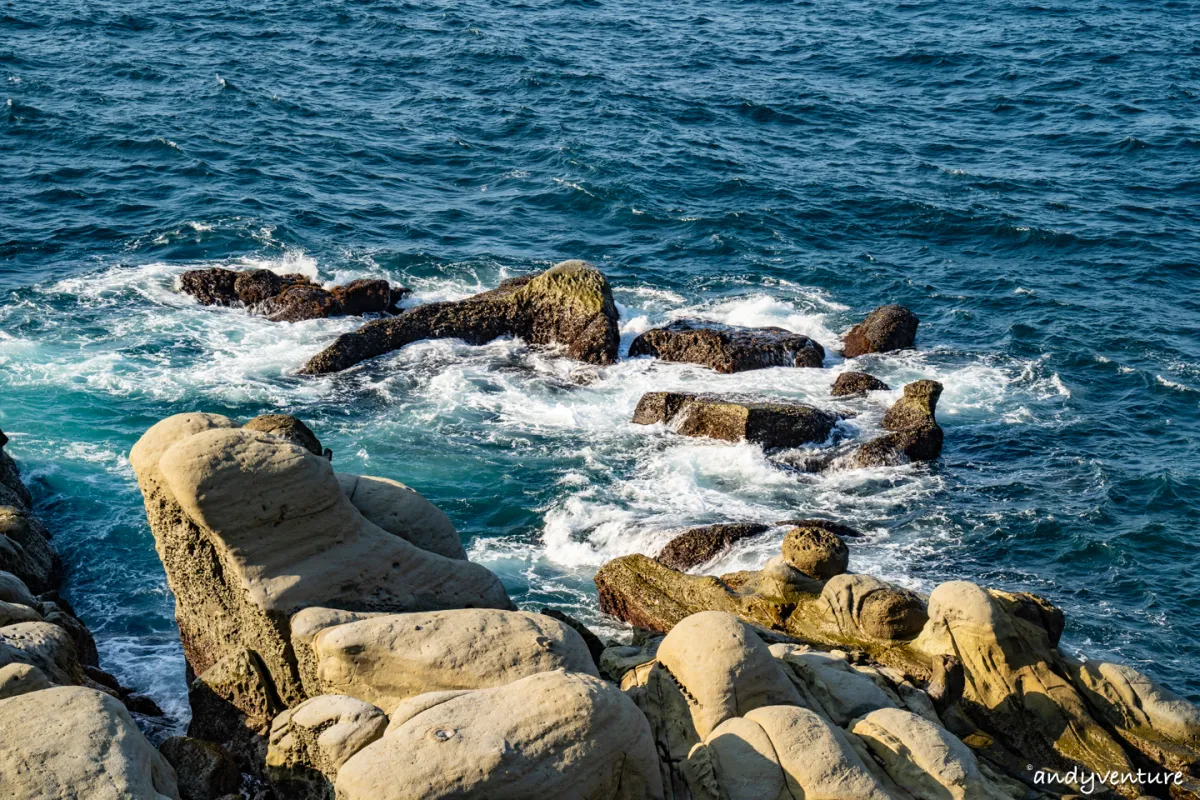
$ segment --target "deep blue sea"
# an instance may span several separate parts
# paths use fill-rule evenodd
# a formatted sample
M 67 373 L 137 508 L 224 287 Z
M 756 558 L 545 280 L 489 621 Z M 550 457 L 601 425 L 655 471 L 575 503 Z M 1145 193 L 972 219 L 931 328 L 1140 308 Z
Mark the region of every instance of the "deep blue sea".
M 69 597 L 96 633 L 105 665 L 180 716 L 186 715 L 182 658 L 168 593 L 126 454 L 143 431 L 162 416 L 199 409 L 240 417 L 292 411 L 310 422 L 343 469 L 394 477 L 417 487 L 452 516 L 475 558 L 498 572 L 521 605 L 558 604 L 611 632 L 596 610 L 592 574 L 608 557 L 655 550 L 685 525 L 809 515 L 836 517 L 869 533 L 852 546 L 852 567 L 925 590 L 951 577 L 1042 593 L 1067 610 L 1066 651 L 1128 662 L 1200 700 L 1200 14 L 1197 2 L 837 2 L 554 0 L 519 2 L 9 0 L 0 4 L 0 422 L 70 565 Z M 590 259 L 610 277 L 620 309 L 624 349 L 638 332 L 675 318 L 780 326 L 813 336 L 831 351 L 824 370 L 773 369 L 731 376 L 640 359 L 596 369 L 503 340 L 477 349 L 450 341 L 420 343 L 336 377 L 300 378 L 293 371 L 357 319 L 275 324 L 234 309 L 201 308 L 174 288 L 186 268 L 263 266 L 331 282 L 380 275 L 414 288 L 416 301 L 461 297 L 566 258 Z M 690 440 L 628 422 L 639 395 L 653 389 L 737 390 L 825 404 L 836 372 L 864 368 L 895 386 L 925 376 L 944 382 L 945 456 L 934 465 L 804 476 L 781 468 L 754 446 Z M 873 306 L 906 303 L 922 317 L 917 352 L 842 361 L 839 337 Z M 870 436 L 894 393 L 852 403 L 859 435 Z M 762 564 L 780 544 L 768 539 L 732 553 L 718 569 Z

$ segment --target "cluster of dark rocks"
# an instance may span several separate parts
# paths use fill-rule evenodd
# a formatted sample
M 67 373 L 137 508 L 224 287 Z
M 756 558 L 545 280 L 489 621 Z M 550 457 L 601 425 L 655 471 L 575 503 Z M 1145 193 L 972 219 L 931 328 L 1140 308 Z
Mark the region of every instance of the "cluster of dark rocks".
M 408 290 L 381 279 L 359 279 L 327 290 L 301 274 L 280 275 L 268 269 L 237 271 L 220 268 L 187 271 L 180 278 L 180 288 L 203 305 L 218 306 L 242 306 L 271 320 L 293 322 L 322 318 L 399 312 L 397 304 Z

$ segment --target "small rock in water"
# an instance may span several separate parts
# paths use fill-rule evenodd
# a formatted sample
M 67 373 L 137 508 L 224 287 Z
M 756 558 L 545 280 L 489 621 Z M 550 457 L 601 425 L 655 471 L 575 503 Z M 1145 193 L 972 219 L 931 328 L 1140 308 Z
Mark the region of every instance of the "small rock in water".
M 894 304 L 882 306 L 874 310 L 860 323 L 852 328 L 844 337 L 843 354 L 847 359 L 869 353 L 878 353 L 894 351 L 913 347 L 919 320 L 915 314 L 904 306 Z
M 395 310 L 395 304 L 408 290 L 401 287 L 391 287 L 387 281 L 380 279 L 360 279 L 326 290 L 301 274 L 280 275 L 270 270 L 260 269 L 239 272 L 220 268 L 187 271 L 180 278 L 181 289 L 204 305 L 232 306 L 240 304 L 275 321 L 298 321 L 348 315 L 358 316 Z
M 838 376 L 831 389 L 831 395 L 835 397 L 843 397 L 863 395 L 871 391 L 885 391 L 890 388 L 886 383 L 871 375 L 861 372 L 845 372 Z
M 630 357 L 649 355 L 665 361 L 700 364 L 726 374 L 771 367 L 821 367 L 825 355 L 824 348 L 808 337 L 777 328 L 696 327 L 685 321 L 679 321 L 662 328 L 649 330 L 634 339 L 629 350 Z
M 891 466 L 914 461 L 928 461 L 936 459 L 941 453 L 944 435 L 935 418 L 936 404 L 944 388 L 939 382 L 928 380 L 922 380 L 905 385 L 903 397 L 886 412 L 882 422 L 883 427 L 891 432 L 861 445 L 850 457 L 850 465 L 858 467 Z
M 708 437 L 730 441 L 749 441 L 770 449 L 785 449 L 826 440 L 841 416 L 807 405 L 796 403 L 750 401 L 678 392 L 652 392 L 642 395 L 632 421 L 638 424 L 666 423 L 682 435 Z

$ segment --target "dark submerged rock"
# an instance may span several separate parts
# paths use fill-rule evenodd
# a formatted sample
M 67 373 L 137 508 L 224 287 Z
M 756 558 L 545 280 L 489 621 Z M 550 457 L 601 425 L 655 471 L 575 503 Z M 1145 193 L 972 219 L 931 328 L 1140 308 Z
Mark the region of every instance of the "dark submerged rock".
M 634 339 L 628 352 L 631 357 L 649 355 L 665 361 L 700 364 L 725 374 L 778 366 L 801 367 L 821 367 L 825 355 L 824 348 L 810 338 L 775 327 L 756 329 L 711 326 L 699 328 L 684 320 L 661 328 L 649 330 Z
M 858 467 L 891 466 L 913 461 L 929 461 L 938 458 L 942 450 L 944 434 L 935 417 L 936 404 L 943 390 L 942 385 L 936 381 L 922 380 L 904 386 L 904 396 L 886 412 L 882 423 L 884 428 L 892 432 L 861 445 L 851 458 L 851 464 Z
M 483 344 L 503 336 L 517 336 L 534 345 L 562 345 L 568 357 L 594 364 L 614 363 L 619 342 L 616 307 L 605 276 L 583 261 L 565 261 L 538 275 L 505 280 L 498 288 L 460 301 L 432 303 L 405 310 L 396 317 L 370 322 L 355 332 L 344 334 L 307 362 L 300 374 L 316 375 L 337 372 L 422 339 L 457 338 L 474 345 Z
M 194 297 L 203 305 L 212 305 L 227 306 L 239 301 L 235 287 L 238 276 L 237 272 L 221 268 L 210 268 L 212 269 L 186 271 L 181 277 L 181 287 L 184 292 Z
M 392 303 L 392 288 L 386 280 L 378 279 L 358 279 L 341 286 L 334 287 L 330 292 L 346 314 L 359 316 L 369 313 L 380 313 L 386 311 Z
M 776 527 L 805 528 L 821 528 L 841 538 L 858 538 L 864 536 L 861 532 L 849 526 L 833 521 L 821 519 L 798 519 L 775 522 Z
M 717 524 L 693 528 L 673 538 L 656 557 L 659 562 L 673 569 L 684 571 L 711 560 L 731 547 L 734 543 L 763 533 L 770 529 L 768 525 L 757 523 L 732 523 L 730 524 Z
M 845 335 L 843 343 L 843 356 L 850 358 L 869 353 L 889 352 L 913 347 L 919 320 L 915 314 L 904 306 L 892 304 L 879 307 L 870 313 L 862 322 L 855 326 Z
M 826 440 L 841 417 L 808 405 L 796 403 L 744 401 L 727 398 L 676 392 L 651 392 L 642 396 L 635 411 L 633 422 L 639 424 L 666 423 L 682 435 L 711 437 L 728 441 L 751 441 L 769 449 L 785 449 Z
M 842 397 L 862 395 L 868 392 L 886 390 L 890 388 L 887 384 L 871 375 L 860 372 L 846 372 L 838 376 L 831 389 L 831 395 L 835 397 Z

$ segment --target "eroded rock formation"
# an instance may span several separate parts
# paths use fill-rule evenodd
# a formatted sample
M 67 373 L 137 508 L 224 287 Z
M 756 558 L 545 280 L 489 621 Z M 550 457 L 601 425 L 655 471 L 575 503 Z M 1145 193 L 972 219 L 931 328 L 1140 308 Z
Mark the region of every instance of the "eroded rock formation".
M 534 345 L 562 347 L 568 357 L 593 364 L 610 364 L 616 360 L 619 341 L 616 307 L 606 277 L 584 261 L 564 261 L 540 274 L 505 280 L 498 288 L 460 301 L 429 303 L 406 310 L 394 317 L 370 322 L 358 330 L 343 335 L 308 361 L 300 372 L 311 375 L 337 372 L 423 339 L 454 338 L 480 345 L 503 336 L 516 336 Z
M 843 341 L 843 354 L 847 359 L 870 353 L 881 353 L 910 348 L 914 345 L 919 319 L 913 312 L 901 305 L 892 304 L 878 307 L 845 335 Z
M 827 440 L 841 416 L 802 403 L 764 402 L 678 392 L 651 392 L 641 396 L 632 421 L 637 424 L 664 423 L 682 435 L 714 438 L 732 442 L 747 441 L 759 444 L 768 449 L 786 449 Z

